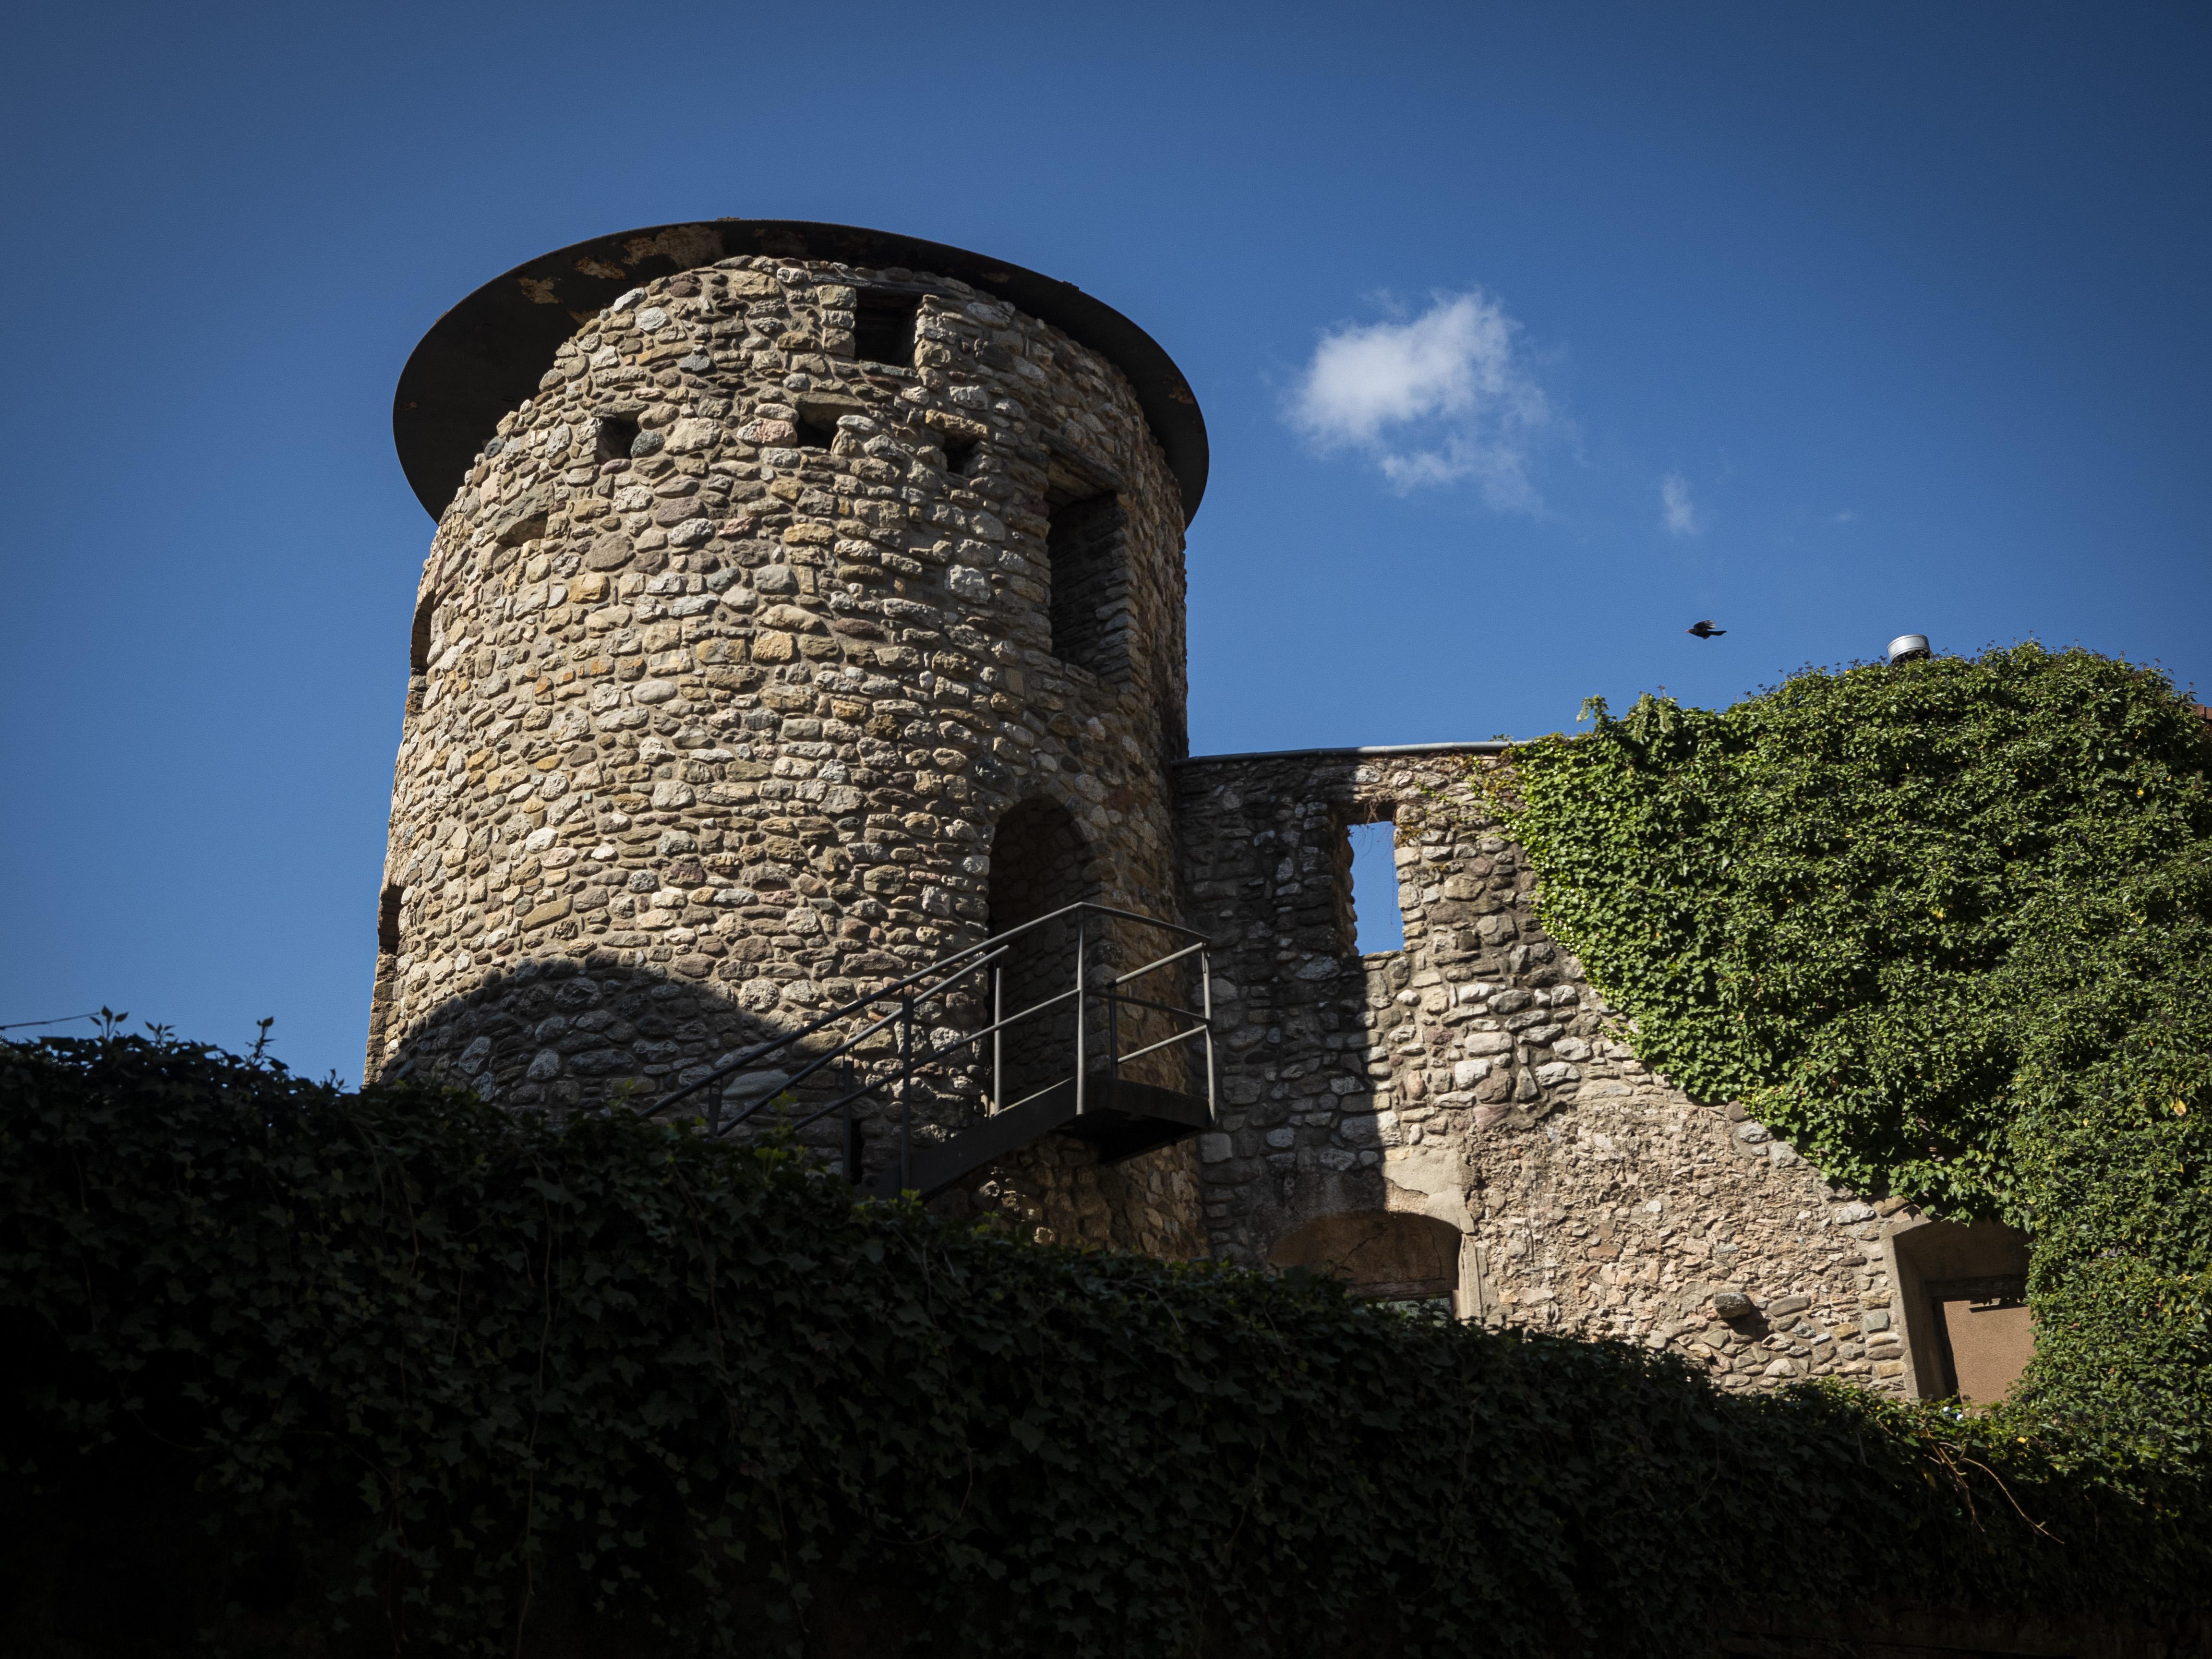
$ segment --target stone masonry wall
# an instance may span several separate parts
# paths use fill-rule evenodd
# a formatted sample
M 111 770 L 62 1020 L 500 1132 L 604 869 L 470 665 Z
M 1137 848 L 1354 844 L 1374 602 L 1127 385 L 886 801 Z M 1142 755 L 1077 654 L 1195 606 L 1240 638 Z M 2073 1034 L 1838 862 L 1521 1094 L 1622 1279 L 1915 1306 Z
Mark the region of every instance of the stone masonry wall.
M 1884 1254 L 1885 1216 L 1820 1175 L 1735 1105 L 1693 1101 L 1635 1060 L 1620 1023 L 1535 919 L 1533 872 L 1486 810 L 1481 785 L 1495 758 L 1448 751 L 1381 756 L 1322 752 L 1190 762 L 1177 769 L 1189 921 L 1215 938 L 1223 1107 L 1220 1131 L 1200 1139 L 1205 1215 L 1213 1254 L 1257 1265 L 1294 1229 L 1345 1212 L 1403 1211 L 1448 1222 L 1462 1231 L 1462 1314 L 1486 1320 L 1677 1347 L 1711 1368 L 1729 1389 L 1762 1389 L 1808 1375 L 1838 1375 L 1890 1394 L 1905 1386 Z M 1395 819 L 1405 950 L 1360 957 L 1352 938 L 1347 825 Z
M 1089 842 L 1101 901 L 1172 918 L 1177 890 L 1165 769 L 1182 744 L 1184 683 L 1181 498 L 1126 380 L 1103 356 L 956 281 L 767 258 L 734 259 L 653 283 L 580 324 L 529 399 L 501 421 L 441 519 L 422 579 L 416 672 L 397 765 L 368 1075 L 413 1072 L 462 1081 L 501 1103 L 562 1110 L 624 1092 L 648 1100 L 754 1042 L 981 937 L 995 825 L 1024 799 L 1059 802 Z M 1194 1159 L 1188 1145 L 1102 1173 L 1058 1146 L 1003 1169 L 982 1201 L 1055 1233 L 1179 1255 L 1196 1249 Z M 1051 480 L 1073 474 L 1118 495 L 1128 568 L 1100 629 L 1120 641 L 1109 678 L 1053 657 L 1046 542 Z M 916 308 L 911 362 L 857 361 L 854 331 L 858 295 Z M 952 1070 L 933 1080 L 947 1121 L 974 1102 L 975 1079 Z

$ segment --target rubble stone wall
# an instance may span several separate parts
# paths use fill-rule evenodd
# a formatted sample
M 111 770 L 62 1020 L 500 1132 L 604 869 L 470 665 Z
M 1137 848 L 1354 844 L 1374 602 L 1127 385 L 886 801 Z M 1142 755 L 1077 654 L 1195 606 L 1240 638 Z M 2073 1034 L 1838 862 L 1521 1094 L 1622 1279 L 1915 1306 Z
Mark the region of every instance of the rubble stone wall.
M 503 418 L 442 516 L 422 574 L 409 704 L 396 775 L 367 1074 L 443 1076 L 510 1105 L 566 1109 L 623 1092 L 647 1100 L 756 1042 L 983 936 L 994 828 L 1024 799 L 1059 802 L 1090 842 L 1102 902 L 1172 917 L 1177 889 L 1166 775 L 1184 731 L 1182 506 L 1127 379 L 1097 352 L 960 283 L 921 273 L 744 257 L 653 282 L 578 325 L 530 399 Z M 1038 1155 L 1035 1182 L 1004 1171 L 988 1200 L 1050 1231 L 1176 1255 L 1196 1249 L 1194 1157 L 1185 1146 L 1099 1176 L 1064 1147 Z M 1105 676 L 1052 655 L 1048 505 L 1069 478 L 1116 496 L 1125 561 L 1091 636 Z M 910 362 L 855 359 L 857 298 L 915 307 Z
M 1462 1231 L 1461 1312 L 1491 1322 L 1626 1340 L 1686 1351 L 1730 1389 L 1762 1389 L 1808 1375 L 1839 1375 L 1893 1395 L 1907 1386 L 1883 1244 L 1887 1228 L 1914 1218 L 1827 1183 L 1792 1150 L 1730 1103 L 1696 1102 L 1635 1060 L 1621 1023 L 1535 920 L 1534 874 L 1485 805 L 1494 757 L 1443 750 L 1386 756 L 1340 751 L 1188 761 L 1176 769 L 1188 919 L 1215 939 L 1223 1114 L 1218 1132 L 1200 1139 L 1205 1220 L 1212 1254 L 1257 1266 L 1293 1231 L 1334 1215 L 1403 1211 L 1449 1222 Z M 1352 937 L 1348 825 L 1394 820 L 1406 948 L 1361 957 Z

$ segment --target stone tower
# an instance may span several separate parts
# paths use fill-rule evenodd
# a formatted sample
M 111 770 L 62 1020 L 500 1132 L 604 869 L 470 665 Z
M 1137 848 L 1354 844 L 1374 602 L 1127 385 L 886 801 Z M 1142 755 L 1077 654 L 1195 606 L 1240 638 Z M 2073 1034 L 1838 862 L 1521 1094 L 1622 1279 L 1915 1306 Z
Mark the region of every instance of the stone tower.
M 1185 752 L 1183 532 L 1206 482 L 1206 433 L 1194 399 L 1168 356 L 1133 324 L 1067 285 L 960 250 L 846 227 L 732 220 L 618 234 L 544 256 L 484 286 L 440 320 L 406 365 L 394 415 L 402 463 L 438 526 L 420 586 L 382 896 L 367 1077 L 441 1077 L 506 1104 L 559 1110 L 664 1093 L 757 1038 L 1077 897 L 1175 921 L 1180 915 L 1170 769 Z M 1194 1152 L 1186 1142 L 1101 1173 L 1065 1144 L 1031 1149 L 981 1194 L 1061 1235 L 1183 1254 L 1200 1249 Z

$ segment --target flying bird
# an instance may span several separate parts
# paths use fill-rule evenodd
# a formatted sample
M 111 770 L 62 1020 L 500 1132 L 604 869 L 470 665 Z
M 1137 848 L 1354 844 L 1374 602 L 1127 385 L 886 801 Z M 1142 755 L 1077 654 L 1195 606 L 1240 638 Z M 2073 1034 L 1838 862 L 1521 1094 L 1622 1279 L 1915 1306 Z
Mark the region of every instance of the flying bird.
M 1711 620 L 1699 620 L 1685 631 L 1701 639 L 1708 639 L 1724 635 L 1728 630 L 1717 627 Z

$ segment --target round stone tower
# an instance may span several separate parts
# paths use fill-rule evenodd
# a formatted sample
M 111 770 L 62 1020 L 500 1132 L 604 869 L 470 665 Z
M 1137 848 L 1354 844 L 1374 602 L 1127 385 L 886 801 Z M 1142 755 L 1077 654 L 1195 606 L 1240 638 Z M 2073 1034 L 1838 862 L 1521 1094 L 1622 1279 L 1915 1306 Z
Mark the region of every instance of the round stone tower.
M 1185 752 L 1183 532 L 1206 482 L 1206 434 L 1194 399 L 1168 356 L 1127 319 L 1067 285 L 966 252 L 848 227 L 735 220 L 630 232 L 551 253 L 489 283 L 439 320 L 402 374 L 394 423 L 409 481 L 439 523 L 420 586 L 384 882 L 366 1075 L 438 1077 L 512 1106 L 559 1110 L 661 1096 L 771 1034 L 1074 898 L 1179 921 L 1168 766 Z M 1188 1142 L 1102 1170 L 1075 1144 L 1054 1137 L 1010 1158 L 971 1198 L 1054 1234 L 1176 1254 L 1202 1249 Z

